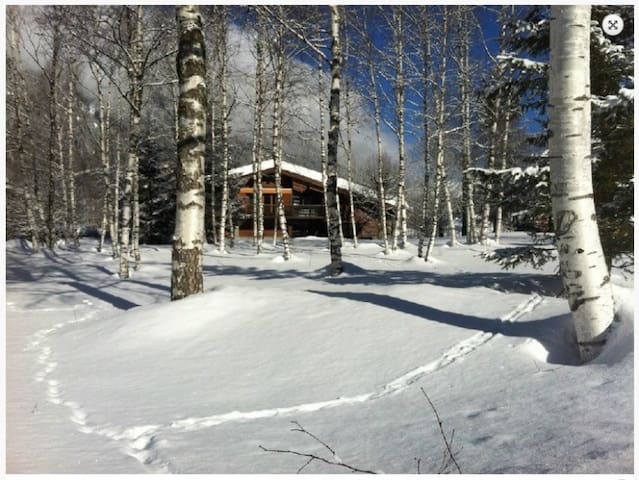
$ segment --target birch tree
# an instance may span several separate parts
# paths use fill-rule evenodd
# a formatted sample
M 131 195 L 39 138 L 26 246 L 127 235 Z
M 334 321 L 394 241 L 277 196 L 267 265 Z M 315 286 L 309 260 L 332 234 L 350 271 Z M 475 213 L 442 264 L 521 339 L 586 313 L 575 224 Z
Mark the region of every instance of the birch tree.
M 339 276 L 343 270 L 341 251 L 341 240 L 339 234 L 339 225 L 341 221 L 337 203 L 337 153 L 339 138 L 340 108 L 340 93 L 341 71 L 342 65 L 340 39 L 340 11 L 338 6 L 330 5 L 331 21 L 331 85 L 329 105 L 330 119 L 328 136 L 327 159 L 327 197 L 329 212 L 329 232 L 331 261 L 329 271 L 330 276 Z
M 275 49 L 273 62 L 275 71 L 275 85 L 273 101 L 272 126 L 272 149 L 274 161 L 275 171 L 276 205 L 277 211 L 276 218 L 279 224 L 282 236 L 283 252 L 283 256 L 284 260 L 289 260 L 291 255 L 289 238 L 286 218 L 282 196 L 281 177 L 282 149 L 282 134 L 281 130 L 282 118 L 282 100 L 284 77 L 284 65 L 285 57 L 283 39 L 284 33 L 282 25 L 279 25 L 276 30 L 273 46 Z M 274 237 L 277 231 L 277 226 L 274 227 Z
M 226 6 L 218 6 L 218 12 L 216 16 L 218 23 L 216 31 L 216 44 L 217 56 L 216 60 L 217 70 L 217 85 L 220 93 L 219 100 L 218 122 L 220 127 L 220 133 L 217 152 L 220 159 L 220 170 L 222 187 L 218 241 L 218 248 L 221 253 L 226 251 L 226 233 L 227 224 L 230 219 L 229 198 L 229 181 L 228 177 L 229 159 L 228 80 L 227 23 Z
M 395 54 L 395 101 L 397 124 L 396 134 L 398 139 L 398 145 L 399 149 L 398 156 L 399 169 L 398 180 L 397 205 L 397 212 L 393 234 L 392 249 L 404 248 L 407 237 L 407 220 L 406 197 L 405 189 L 406 185 L 405 125 L 404 118 L 405 109 L 404 104 L 405 93 L 404 66 L 404 47 L 403 14 L 402 6 L 393 6 L 393 13 L 392 17 Z
M 344 69 L 344 88 L 346 135 L 346 144 L 345 148 L 347 165 L 348 197 L 349 201 L 349 215 L 354 249 L 358 247 L 357 228 L 355 216 L 355 208 L 353 194 L 353 160 L 352 137 L 352 131 L 354 123 L 351 114 L 352 109 L 350 97 L 350 91 L 351 89 L 350 80 Z M 343 28 L 344 44 L 343 62 L 348 62 L 350 55 L 350 38 L 347 28 Z M 342 18 L 342 25 L 347 25 L 345 18 Z
M 68 83 L 67 104 L 67 166 L 66 170 L 68 175 L 68 195 L 69 233 L 73 242 L 74 249 L 79 247 L 79 238 L 77 214 L 75 192 L 76 194 L 74 163 L 74 124 L 73 120 L 74 116 L 74 86 L 73 75 L 70 68 Z
M 428 241 L 426 250 L 424 254 L 424 260 L 428 261 L 433 251 L 439 222 L 440 196 L 443 192 L 444 201 L 447 205 L 448 211 L 452 210 L 450 203 L 450 197 L 448 191 L 445 166 L 444 162 L 445 156 L 445 149 L 446 91 L 447 56 L 448 42 L 449 14 L 448 8 L 444 6 L 440 68 L 439 79 L 436 86 L 435 101 L 436 115 L 435 124 L 437 131 L 436 158 L 436 167 L 433 193 L 432 216 Z M 454 246 L 454 227 L 449 214 L 450 232 L 450 242 Z
M 386 211 L 386 197 L 384 181 L 384 160 L 381 131 L 381 109 L 378 90 L 378 82 L 376 66 L 375 47 L 373 41 L 373 33 L 369 30 L 367 17 L 362 19 L 363 24 L 360 32 L 366 54 L 366 68 L 368 76 L 368 81 L 369 97 L 373 107 L 373 116 L 375 127 L 377 171 L 376 172 L 376 181 L 378 202 L 380 229 L 380 234 L 383 240 L 384 254 L 389 256 L 390 250 Z
M 14 147 L 22 178 L 22 188 L 24 203 L 31 240 L 31 247 L 34 252 L 38 252 L 40 248 L 39 228 L 36 219 L 36 203 L 37 199 L 33 193 L 28 171 L 25 147 L 26 140 L 25 136 L 29 126 L 28 107 L 25 82 L 20 71 L 20 52 L 18 44 L 18 38 L 15 7 L 7 7 L 7 23 L 9 38 L 7 56 L 7 78 L 8 82 L 7 89 L 8 104 L 12 106 L 15 119 L 15 142 Z
M 603 348 L 614 314 L 611 282 L 600 240 L 594 203 L 591 170 L 590 37 L 591 7 L 585 5 L 571 6 L 557 5 L 551 7 L 550 43 L 549 124 L 551 135 L 549 141 L 552 205 L 556 240 L 559 256 L 560 272 L 574 323 L 581 359 L 585 362 L 597 356 Z
M 469 245 L 477 242 L 474 199 L 474 185 L 472 176 L 468 170 L 471 166 L 471 98 L 472 94 L 471 87 L 470 56 L 470 36 L 469 7 L 462 5 L 460 13 L 460 26 L 459 39 L 460 61 L 458 65 L 460 81 L 460 94 L 462 106 L 462 130 L 463 142 L 462 165 L 462 194 L 463 216 L 462 221 L 466 236 L 466 241 Z
M 430 131 L 429 127 L 430 121 L 430 107 L 432 95 L 432 62 L 430 22 L 428 8 L 425 6 L 421 6 L 418 21 L 421 39 L 422 71 L 422 86 L 423 90 L 422 99 L 423 125 L 423 151 L 424 171 L 422 195 L 422 206 L 419 238 L 418 245 L 418 258 L 424 258 L 424 243 L 427 232 L 428 218 L 431 168 L 430 149 Z
M 203 291 L 202 264 L 202 252 L 204 241 L 204 219 L 205 203 L 204 180 L 204 160 L 206 125 L 206 108 L 207 104 L 205 50 L 201 16 L 198 6 L 177 6 L 178 47 L 177 68 L 180 90 L 178 111 L 179 115 L 179 139 L 178 146 L 176 227 L 172 253 L 171 299 L 176 300 Z
M 253 167 L 253 181 L 254 191 L 252 201 L 253 225 L 253 236 L 257 254 L 261 254 L 264 231 L 264 210 L 262 180 L 262 163 L 264 159 L 264 149 L 263 140 L 265 105 L 265 69 L 264 22 L 263 15 L 260 9 L 256 9 L 257 20 L 256 30 L 256 64 L 255 87 L 254 120 L 252 151 Z

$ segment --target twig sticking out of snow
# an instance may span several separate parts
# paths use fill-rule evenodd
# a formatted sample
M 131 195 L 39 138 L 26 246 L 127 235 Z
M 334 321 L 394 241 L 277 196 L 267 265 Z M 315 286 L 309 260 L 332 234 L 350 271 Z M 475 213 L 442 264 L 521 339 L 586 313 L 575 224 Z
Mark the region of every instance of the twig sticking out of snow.
M 455 458 L 452 448 L 454 437 L 454 429 L 452 430 L 450 439 L 449 440 L 443 428 L 443 423 L 436 408 L 428 396 L 423 387 L 420 388 L 434 413 L 438 424 L 443 441 L 446 447 L 446 450 L 440 473 L 444 473 L 450 464 L 452 462 L 456 468 L 458 473 L 462 474 L 461 468 Z
M 331 465 L 339 466 L 347 469 L 355 473 L 377 474 L 378 473 L 370 470 L 361 469 L 345 463 L 341 461 L 334 450 L 327 444 L 315 435 L 308 431 L 297 421 L 292 422 L 297 428 L 290 429 L 293 431 L 300 432 L 309 436 L 329 450 L 333 456 L 333 460 L 309 453 L 300 452 L 293 450 L 272 449 L 259 445 L 260 449 L 266 452 L 277 453 L 284 453 L 291 454 L 307 458 L 308 460 L 298 469 L 297 473 L 300 473 L 315 460 Z

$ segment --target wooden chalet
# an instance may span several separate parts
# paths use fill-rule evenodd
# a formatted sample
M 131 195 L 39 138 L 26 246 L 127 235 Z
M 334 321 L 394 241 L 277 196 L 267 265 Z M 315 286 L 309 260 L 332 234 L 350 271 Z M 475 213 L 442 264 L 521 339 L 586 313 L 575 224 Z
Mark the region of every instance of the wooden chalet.
M 281 190 L 289 234 L 291 237 L 310 236 L 327 236 L 327 230 L 321 172 L 287 162 L 282 162 L 281 171 Z M 355 219 L 358 238 L 379 238 L 376 193 L 368 188 L 353 183 L 353 192 L 355 207 Z M 240 237 L 249 237 L 253 235 L 252 199 L 255 191 L 253 183 L 253 165 L 247 165 L 230 170 L 229 174 L 237 179 L 239 186 L 237 201 L 239 205 L 238 225 Z M 262 191 L 264 206 L 264 237 L 272 236 L 277 223 L 277 214 L 274 160 L 262 161 Z M 353 238 L 349 212 L 348 181 L 338 177 L 338 191 L 342 225 L 345 238 Z

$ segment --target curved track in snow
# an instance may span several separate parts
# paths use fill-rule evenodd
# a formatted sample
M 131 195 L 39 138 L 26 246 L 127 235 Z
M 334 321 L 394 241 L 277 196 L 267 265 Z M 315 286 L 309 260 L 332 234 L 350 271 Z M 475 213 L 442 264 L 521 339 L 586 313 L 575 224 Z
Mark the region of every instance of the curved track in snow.
M 419 366 L 392 380 L 376 390 L 358 395 L 297 405 L 242 412 L 236 411 L 201 417 L 192 417 L 177 419 L 161 425 L 137 425 L 126 427 L 110 424 L 96 424 L 92 422 L 86 409 L 80 403 L 64 398 L 64 385 L 54 376 L 57 365 L 55 354 L 48 342 L 49 335 L 70 325 L 91 320 L 96 314 L 97 310 L 92 310 L 77 318 L 64 322 L 57 323 L 53 327 L 37 331 L 27 346 L 26 350 L 36 350 L 39 369 L 34 376 L 35 381 L 45 383 L 47 400 L 52 403 L 66 407 L 70 413 L 69 420 L 75 424 L 79 432 L 101 436 L 120 444 L 122 451 L 142 464 L 149 473 L 177 473 L 168 460 L 161 458 L 159 449 L 163 444 L 161 437 L 162 431 L 177 431 L 188 432 L 204 429 L 231 422 L 245 422 L 257 419 L 288 416 L 372 401 L 403 392 L 424 376 L 438 371 L 467 356 L 493 338 L 495 334 L 481 331 L 453 345 L 439 357 L 424 365 Z M 543 302 L 543 297 L 533 293 L 530 297 L 500 318 L 501 322 L 513 322 L 532 311 Z M 93 306 L 91 301 L 85 300 L 79 307 Z

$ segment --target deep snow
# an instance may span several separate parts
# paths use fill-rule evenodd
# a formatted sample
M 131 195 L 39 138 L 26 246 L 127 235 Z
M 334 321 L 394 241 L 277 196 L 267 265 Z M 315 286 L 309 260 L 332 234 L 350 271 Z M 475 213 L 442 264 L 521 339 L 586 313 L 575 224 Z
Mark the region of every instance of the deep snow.
M 289 449 L 333 458 L 329 451 L 310 436 L 291 431 L 296 421 L 334 449 L 340 460 L 359 468 L 389 473 L 415 473 L 419 458 L 421 472 L 438 473 L 445 449 L 434 414 L 421 392 L 422 387 L 436 407 L 448 435 L 454 429 L 453 451 L 464 473 L 632 473 L 634 440 L 633 395 L 633 279 L 613 274 L 618 323 L 605 352 L 589 365 L 577 366 L 566 300 L 556 297 L 560 287 L 551 264 L 539 272 L 524 266 L 507 272 L 479 258 L 481 247 L 437 245 L 434 261 L 426 263 L 415 256 L 415 246 L 386 257 L 374 241 L 344 248 L 345 274 L 335 279 L 323 276 L 328 257 L 325 239 L 305 238 L 293 240 L 293 258 L 285 263 L 278 248 L 257 257 L 245 241 L 221 255 L 210 245 L 205 253 L 205 293 L 169 303 L 170 246 L 142 246 L 143 266 L 130 280 L 120 281 L 109 252 L 96 253 L 94 241 L 85 239 L 79 252 L 63 249 L 32 254 L 25 243 L 7 242 L 6 371 L 7 473 L 295 473 L 306 461 L 298 456 L 265 452 L 258 448 Z M 314 461 L 304 469 L 304 473 L 345 473 L 349 471 Z M 526 241 L 525 235 L 509 234 L 502 243 L 513 245 Z

